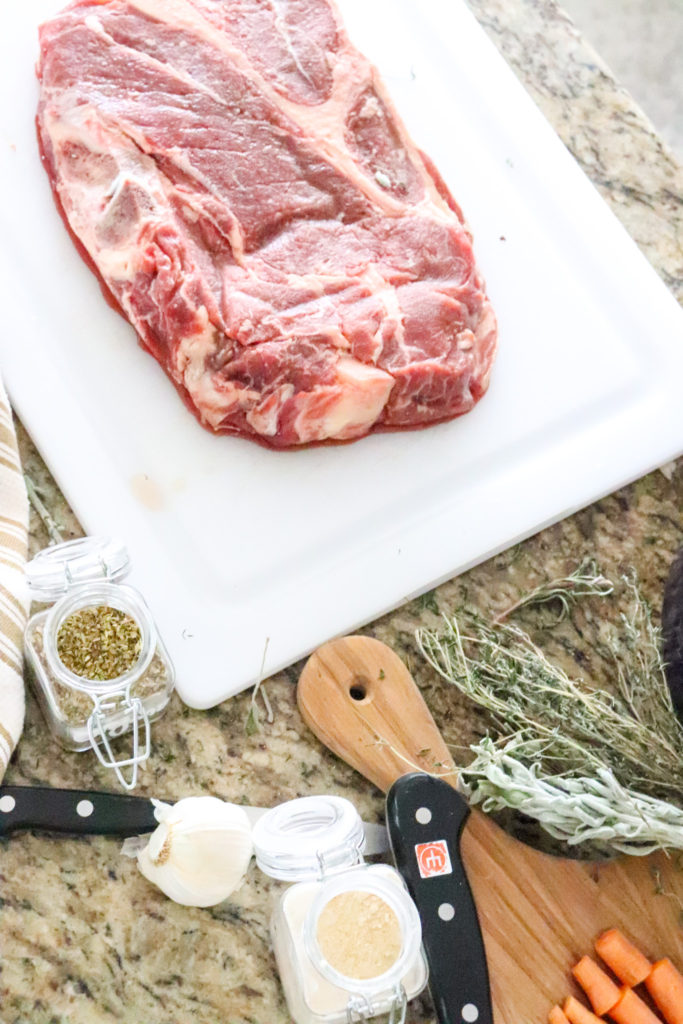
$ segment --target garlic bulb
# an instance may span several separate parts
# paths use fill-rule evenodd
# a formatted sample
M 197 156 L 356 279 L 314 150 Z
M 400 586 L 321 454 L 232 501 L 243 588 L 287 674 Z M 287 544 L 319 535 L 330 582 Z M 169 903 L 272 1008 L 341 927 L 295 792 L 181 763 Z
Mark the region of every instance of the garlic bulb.
M 155 816 L 160 823 L 144 847 L 137 852 L 138 866 L 143 875 L 177 903 L 188 906 L 206 907 L 221 903 L 241 884 L 253 852 L 250 822 L 244 810 L 238 806 L 210 796 L 184 798 L 172 806 L 155 800 Z

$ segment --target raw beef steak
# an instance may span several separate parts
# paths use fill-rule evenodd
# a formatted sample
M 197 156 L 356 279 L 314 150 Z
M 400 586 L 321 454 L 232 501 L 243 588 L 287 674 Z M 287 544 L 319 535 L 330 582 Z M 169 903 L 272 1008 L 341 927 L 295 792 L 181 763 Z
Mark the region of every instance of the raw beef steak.
M 471 239 L 458 208 L 432 164 L 411 142 L 373 66 L 350 44 L 334 5 L 328 0 L 78 0 L 41 28 L 39 135 L 44 162 L 66 221 L 121 309 L 203 423 L 214 431 L 257 437 L 277 447 L 362 436 L 374 428 L 410 428 L 467 413 L 486 390 L 497 339 L 496 322 L 473 257 Z

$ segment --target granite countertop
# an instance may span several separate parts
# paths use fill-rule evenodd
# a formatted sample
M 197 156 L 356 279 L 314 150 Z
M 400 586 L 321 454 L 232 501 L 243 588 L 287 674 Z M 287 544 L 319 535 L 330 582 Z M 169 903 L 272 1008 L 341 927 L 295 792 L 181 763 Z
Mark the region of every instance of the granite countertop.
M 107 1024 L 114 1021 L 129 1024 L 278 1024 L 289 1019 L 277 979 L 268 936 L 268 914 L 278 887 L 251 867 L 247 882 L 228 902 L 209 910 L 183 908 L 169 901 L 140 875 L 134 862 L 120 857 L 120 841 L 105 839 L 53 839 L 26 834 L 0 846 L 0 1016 L 3 1024 Z M 683 171 L 634 103 L 552 0 L 469 0 L 474 13 L 593 182 L 677 298 L 683 300 Z M 613 579 L 634 567 L 657 617 L 668 567 L 682 541 L 683 461 L 657 471 L 377 621 L 366 631 L 391 644 L 408 662 L 457 760 L 482 727 L 477 716 L 453 690 L 447 690 L 417 656 L 413 632 L 419 624 L 435 624 L 437 612 L 454 611 L 465 602 L 485 612 L 498 610 L 541 581 L 565 573 L 590 554 Z M 246 693 L 204 713 L 190 710 L 176 698 L 153 729 L 153 755 L 142 773 L 139 793 L 171 798 L 208 792 L 232 801 L 268 805 L 297 796 L 326 791 L 351 797 L 367 820 L 378 820 L 384 807 L 380 792 L 323 749 L 305 728 L 296 709 L 294 686 L 301 666 L 295 666 L 266 683 L 274 718 L 249 737 L 244 729 L 251 697 Z M 29 694 L 25 732 L 6 777 L 7 783 L 112 789 L 111 779 L 92 754 L 66 753 L 50 739 L 33 697 Z M 597 624 L 588 617 L 567 622 L 555 636 L 550 654 L 564 660 L 568 669 L 605 681 L 609 672 L 595 651 Z M 65 539 L 82 532 L 25 433 L 19 427 L 24 467 Z M 34 552 L 49 542 L 44 522 L 32 511 L 31 546 Z M 420 1022 L 434 1019 L 427 996 L 410 1006 L 409 1021 Z

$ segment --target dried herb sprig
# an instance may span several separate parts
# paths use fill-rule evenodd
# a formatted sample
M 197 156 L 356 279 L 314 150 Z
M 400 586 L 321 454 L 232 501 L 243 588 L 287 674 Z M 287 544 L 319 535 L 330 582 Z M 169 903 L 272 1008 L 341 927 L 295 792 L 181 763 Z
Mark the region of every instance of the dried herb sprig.
M 630 607 L 620 615 L 621 627 L 618 639 L 613 635 L 602 654 L 611 659 L 614 665 L 617 690 L 635 721 L 658 735 L 672 749 L 680 752 L 683 742 L 683 726 L 676 714 L 667 682 L 662 652 L 661 630 L 653 625 L 650 607 L 640 594 L 634 577 L 624 578 L 625 589 L 630 596 Z
M 489 712 L 491 729 L 498 741 L 488 739 L 472 748 L 476 759 L 462 773 L 473 801 L 484 801 L 489 808 L 520 807 L 536 818 L 549 833 L 577 843 L 596 838 L 590 830 L 598 828 L 600 844 L 641 853 L 654 846 L 673 845 L 683 848 L 683 833 L 675 833 L 683 790 L 683 730 L 673 711 L 659 651 L 659 635 L 634 580 L 626 581 L 631 600 L 629 610 L 622 615 L 619 642 L 613 634 L 604 646 L 615 666 L 616 695 L 571 680 L 561 668 L 553 664 L 520 627 L 506 623 L 490 623 L 473 613 L 463 616 L 465 633 L 456 618 L 446 619 L 442 630 L 418 630 L 417 641 L 424 656 L 440 675 Z M 621 833 L 620 822 L 632 822 L 636 814 L 644 824 L 640 832 Z M 584 584 L 591 594 L 608 592 L 600 576 L 597 588 Z M 553 597 L 566 597 L 557 581 L 552 581 Z M 599 796 L 601 818 L 596 818 L 596 797 Z M 575 600 L 578 591 L 572 583 L 571 592 Z
M 613 773 L 597 762 L 592 776 L 542 775 L 538 767 L 543 755 L 538 740 L 518 741 L 514 739 L 498 746 L 488 737 L 472 748 L 476 755 L 475 760 L 460 772 L 460 786 L 473 803 L 480 803 L 487 812 L 513 807 L 540 821 L 549 834 L 571 846 L 589 842 L 594 849 L 644 855 L 658 848 L 683 849 L 683 810 L 669 803 L 630 790 L 620 784 Z
M 594 559 L 586 557 L 572 573 L 542 584 L 522 597 L 494 618 L 494 623 L 499 623 L 521 608 L 527 606 L 535 606 L 556 602 L 559 606 L 558 622 L 567 617 L 573 604 L 581 598 L 591 596 L 608 596 L 613 593 L 614 584 L 599 572 Z
M 256 701 L 260 692 L 266 711 L 266 716 L 269 723 L 273 722 L 273 712 L 263 681 L 265 663 L 270 639 L 268 636 L 265 641 L 259 673 L 257 680 L 252 690 L 248 713 L 245 723 L 245 732 L 247 736 L 251 736 L 260 731 L 260 716 Z
M 44 525 L 49 535 L 51 544 L 57 544 L 62 543 L 64 539 L 54 519 L 42 500 L 41 495 L 41 490 L 28 473 L 24 472 L 24 479 L 29 501 Z

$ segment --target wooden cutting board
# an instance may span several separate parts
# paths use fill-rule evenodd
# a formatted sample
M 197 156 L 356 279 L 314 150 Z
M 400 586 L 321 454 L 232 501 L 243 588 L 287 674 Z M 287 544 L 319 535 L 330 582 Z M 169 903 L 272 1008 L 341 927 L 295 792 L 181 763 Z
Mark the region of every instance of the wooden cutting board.
M 677 866 L 678 858 L 657 854 L 642 858 L 624 857 L 598 865 L 547 856 L 512 838 L 476 808 L 466 824 L 461 849 L 478 910 L 487 953 L 496 1024 L 545 1024 L 550 1007 L 571 993 L 578 994 L 569 974 L 571 966 L 584 954 L 592 952 L 594 939 L 607 928 L 618 927 L 652 959 L 668 956 L 683 966 L 683 869 Z M 428 771 L 456 784 L 457 772 L 439 731 L 406 666 L 390 648 L 371 637 L 353 636 L 326 643 L 308 660 L 298 684 L 298 702 L 303 719 L 324 744 L 385 792 L 399 776 L 415 770 Z

